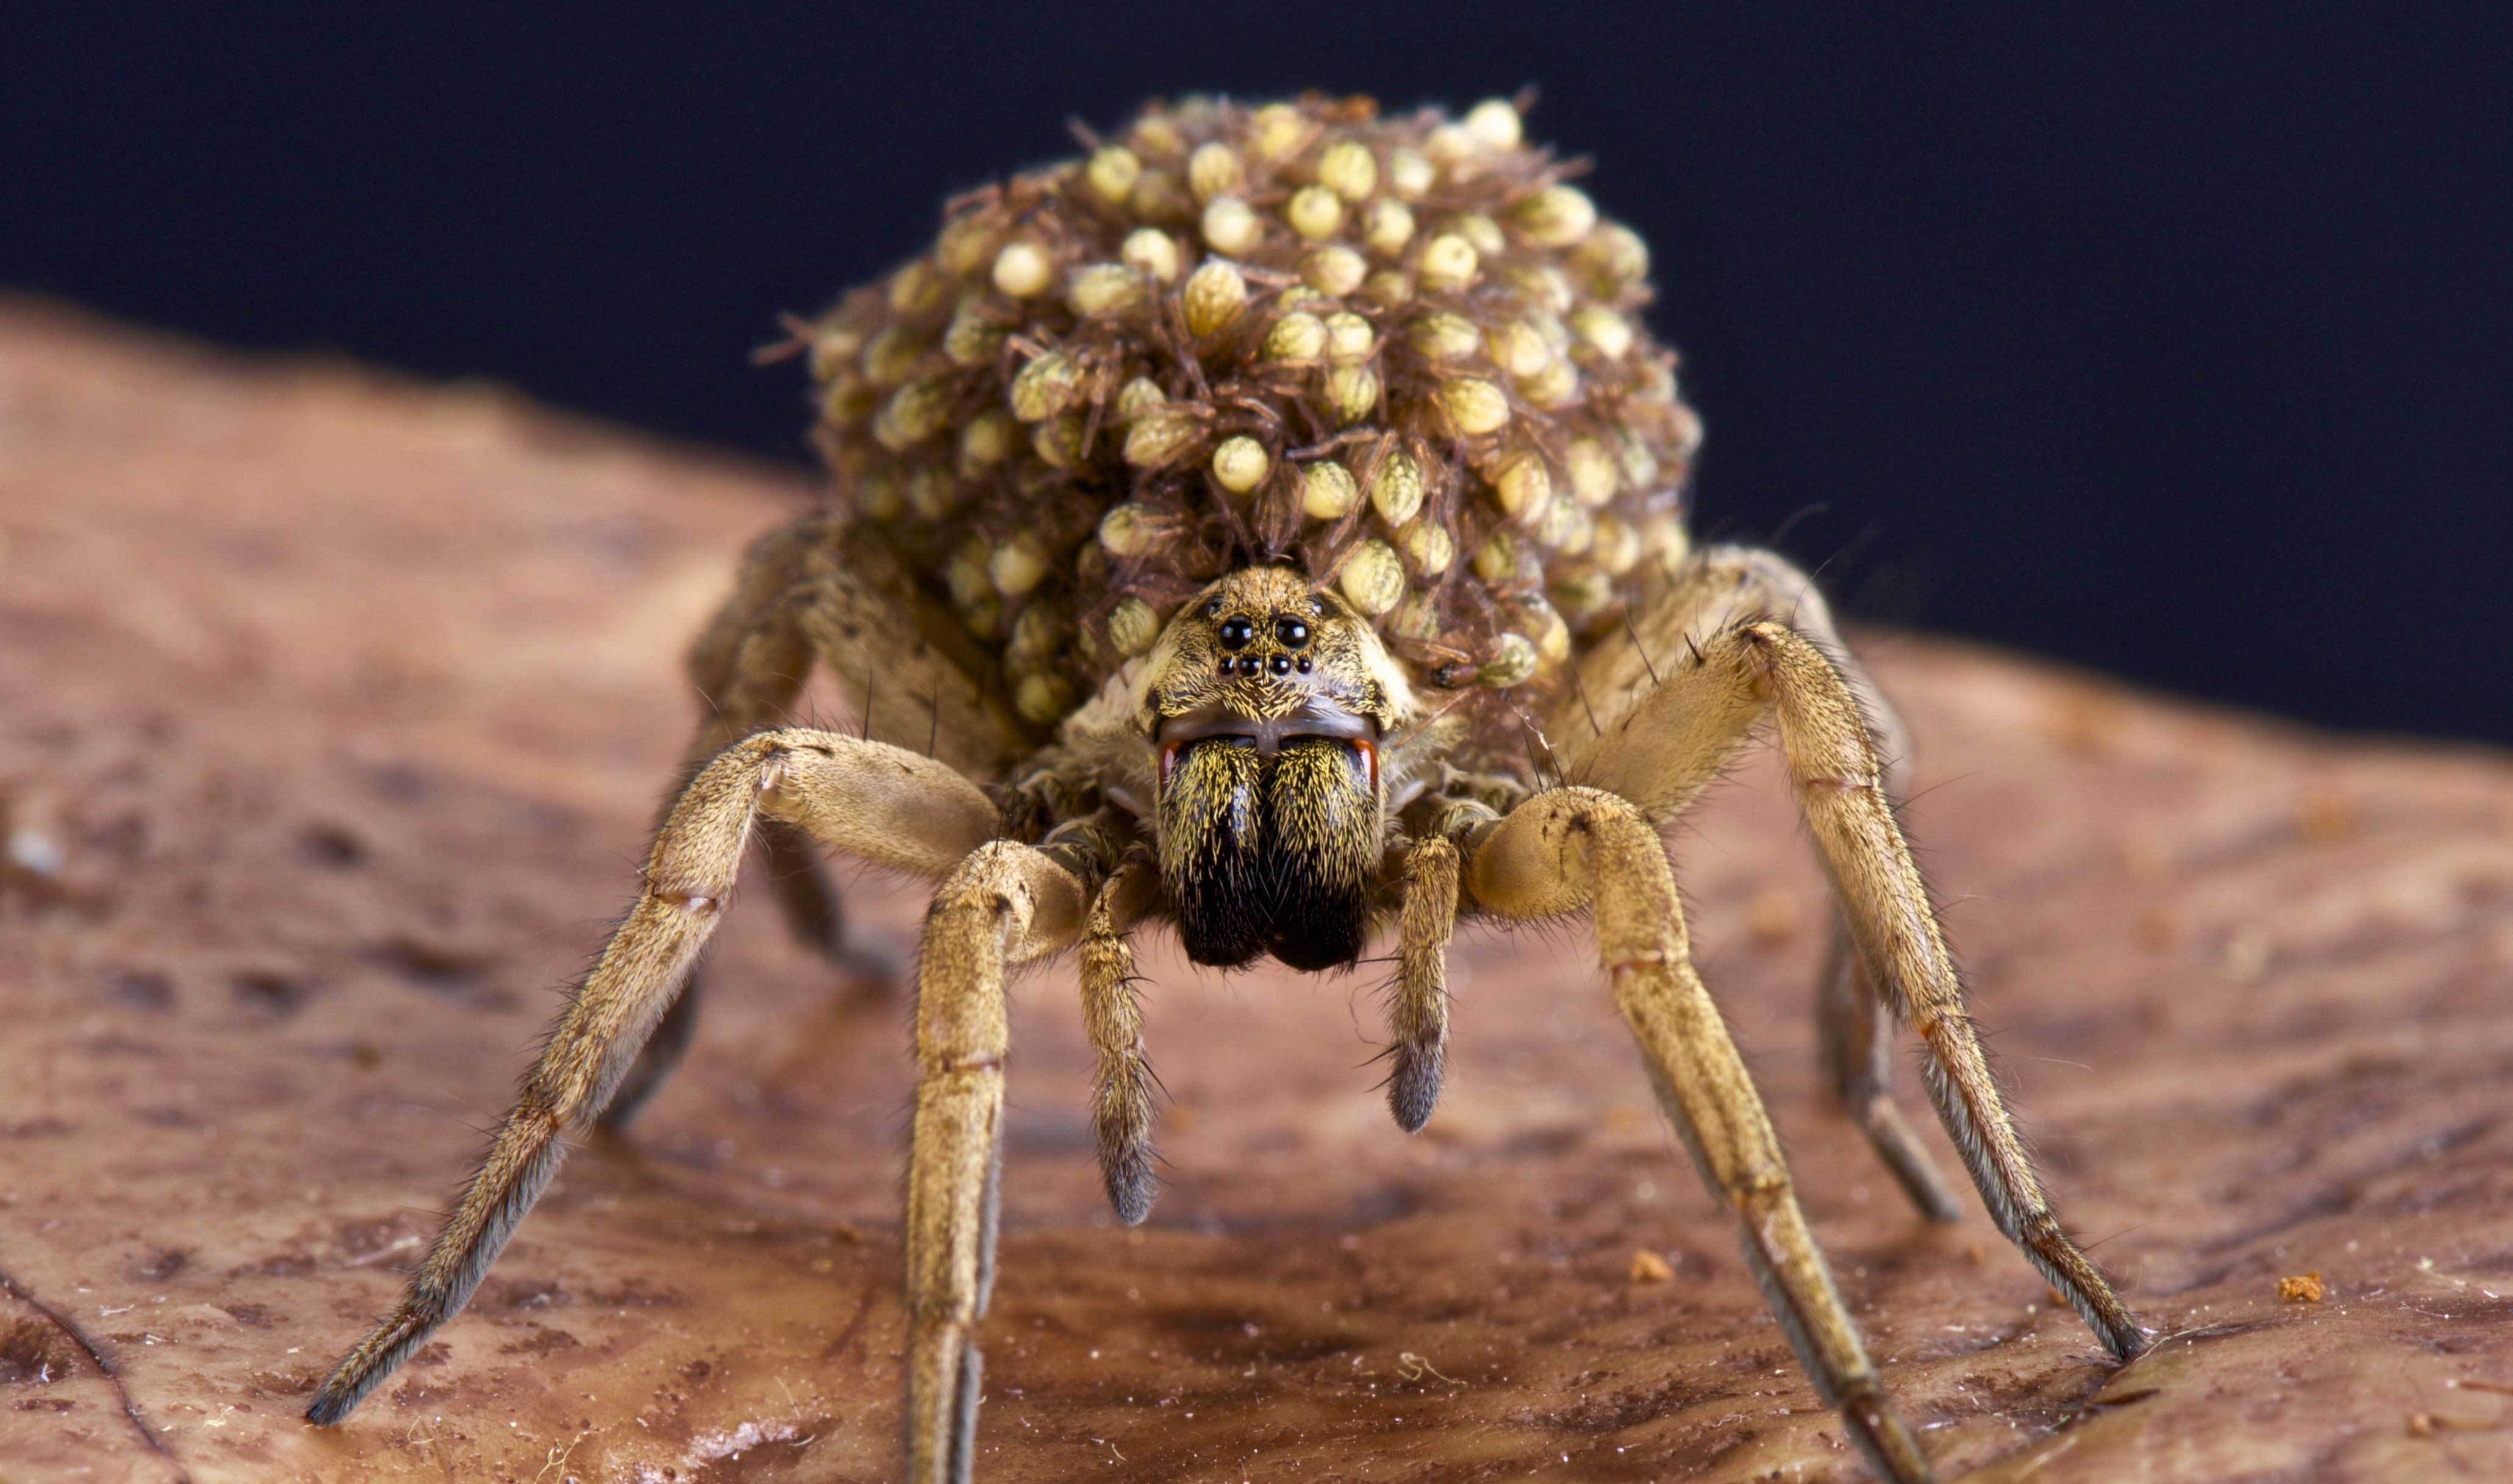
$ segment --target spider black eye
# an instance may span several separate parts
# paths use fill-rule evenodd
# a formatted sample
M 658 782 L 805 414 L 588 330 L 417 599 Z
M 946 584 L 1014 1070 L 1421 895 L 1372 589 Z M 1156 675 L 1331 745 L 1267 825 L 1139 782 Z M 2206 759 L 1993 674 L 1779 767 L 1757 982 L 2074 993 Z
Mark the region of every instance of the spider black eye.
M 1253 676 L 1258 673 L 1259 663 L 1257 659 L 1252 656 L 1244 656 L 1236 662 L 1238 673 L 1244 676 Z
M 1296 649 L 1303 646 L 1308 643 L 1310 636 L 1308 625 L 1298 617 L 1288 615 L 1278 616 L 1275 622 L 1275 638 L 1284 647 Z
M 1246 647 L 1256 637 L 1255 625 L 1245 617 L 1235 615 L 1221 623 L 1218 631 L 1219 641 L 1224 648 L 1235 650 Z
M 1313 666 L 1312 660 L 1304 656 L 1297 661 L 1297 668 L 1300 674 L 1311 673 Z
M 1269 668 L 1274 675 L 1280 676 L 1289 674 L 1292 670 L 1293 662 L 1289 656 L 1279 654 L 1272 657 Z

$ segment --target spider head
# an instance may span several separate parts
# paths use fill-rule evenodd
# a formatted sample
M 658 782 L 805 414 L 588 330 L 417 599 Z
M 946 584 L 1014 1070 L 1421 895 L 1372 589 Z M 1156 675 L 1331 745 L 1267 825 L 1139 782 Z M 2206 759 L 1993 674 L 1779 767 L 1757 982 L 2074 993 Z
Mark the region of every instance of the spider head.
M 1318 969 L 1355 959 L 1365 940 L 1380 851 L 1382 796 L 1378 764 L 1379 738 L 1411 709 L 1411 689 L 1370 623 L 1288 566 L 1242 568 L 1216 583 L 1182 608 L 1150 655 L 1137 720 L 1159 748 L 1158 844 L 1162 873 L 1189 957 L 1197 962 L 1237 966 L 1268 952 L 1296 968 Z

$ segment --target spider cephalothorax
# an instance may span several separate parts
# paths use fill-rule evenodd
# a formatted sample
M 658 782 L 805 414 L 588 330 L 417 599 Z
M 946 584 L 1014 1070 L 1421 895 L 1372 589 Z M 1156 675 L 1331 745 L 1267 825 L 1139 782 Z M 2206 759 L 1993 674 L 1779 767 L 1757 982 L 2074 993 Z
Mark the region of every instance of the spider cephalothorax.
M 812 845 L 937 881 L 915 967 L 917 1081 L 905 1221 L 907 1460 L 915 1484 L 964 1484 L 977 1427 L 978 1328 L 991 1285 L 1014 969 L 1071 952 L 1096 1062 L 1092 1118 L 1110 1203 L 1131 1224 L 1153 1206 L 1155 1107 L 1131 934 L 1168 922 L 1202 963 L 1352 964 L 1374 929 L 1392 928 L 1387 1105 L 1408 1132 L 1435 1112 L 1450 1031 L 1445 951 L 1460 916 L 1510 925 L 1589 914 L 1605 977 L 1664 1109 L 1709 1184 L 1739 1216 L 1744 1255 L 1805 1370 L 1876 1473 L 1900 1484 L 1932 1477 L 1917 1438 L 1894 1412 L 1802 1214 L 1762 1102 L 1693 962 L 1665 833 L 1760 728 L 1775 733 L 1837 904 L 1816 1007 L 1832 1090 L 1924 1217 L 1953 1222 L 1961 1209 L 1889 1092 L 1897 1019 L 1924 1044 L 1928 1093 L 1993 1222 L 2123 1362 L 2148 1339 L 2054 1216 L 1993 1076 L 1895 805 L 1907 776 L 1903 733 L 1803 573 L 1768 551 L 1689 547 L 1678 515 L 1695 433 L 1659 349 L 1624 316 L 1647 297 L 1639 239 L 1601 220 L 1550 155 L 1523 146 L 1513 104 L 1383 118 L 1365 99 L 1246 108 L 1204 100 L 1154 109 L 1092 154 L 962 202 L 935 250 L 801 331 L 818 371 L 839 504 L 762 537 L 691 657 L 707 712 L 645 868 L 643 894 L 574 995 L 464 1196 L 392 1312 L 326 1380 L 307 1415 L 336 1423 L 461 1306 L 554 1171 L 568 1130 L 624 1123 L 688 1045 L 700 992 L 692 970 L 756 838 L 797 931 L 843 957 L 838 902 Z M 782 725 L 816 667 L 854 693 L 859 730 Z

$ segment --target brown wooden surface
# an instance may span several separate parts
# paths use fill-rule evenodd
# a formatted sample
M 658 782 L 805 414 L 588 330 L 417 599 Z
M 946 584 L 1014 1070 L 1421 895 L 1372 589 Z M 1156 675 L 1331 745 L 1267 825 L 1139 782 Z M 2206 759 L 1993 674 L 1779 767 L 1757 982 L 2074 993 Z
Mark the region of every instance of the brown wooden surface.
M 337 366 L 248 364 L 0 300 L 0 812 L 17 853 L 0 895 L 0 1479 L 878 1480 L 892 1475 L 900 1332 L 896 1208 L 907 1071 L 898 1004 L 854 997 L 752 902 L 723 933 L 698 1049 L 629 1140 L 578 1152 L 466 1312 L 338 1432 L 297 1420 L 314 1378 L 385 1307 L 568 979 L 628 898 L 646 822 L 691 721 L 677 652 L 745 541 L 803 497 L 789 478 L 549 416 L 486 389 L 414 387 Z M 1877 635 L 1867 648 L 1917 729 L 1921 793 L 1908 811 L 2062 1210 L 2166 1342 L 2118 1376 L 1981 1217 L 1924 1229 L 1822 1096 L 1808 1020 L 1820 883 L 1768 763 L 1752 764 L 1676 840 L 1707 969 L 1773 1104 L 1813 1216 L 1897 1398 L 1947 1473 L 2013 1481 L 2507 1478 L 2513 1462 L 2513 765 L 2479 752 L 2326 739 L 1931 642 Z M 1376 976 L 1201 975 L 1153 947 L 1149 1035 L 1169 1089 L 1167 1188 L 1146 1229 L 1117 1229 L 1096 1191 L 1070 971 L 1039 971 L 1019 989 L 1002 1280 L 989 1322 L 980 1477 L 993 1480 L 1852 1479 L 1857 1469 L 1751 1290 L 1724 1218 L 1676 1156 L 1575 932 L 1513 940 L 1469 930 L 1457 948 L 1455 1076 L 1427 1132 L 1399 1135 L 1375 1093 Z M 855 898 L 866 940 L 903 959 L 916 894 L 870 882 Z M 2318 1271 L 2321 1303 L 2282 1302 L 2279 1279 Z M 1662 1256 L 1670 1281 L 1635 1281 L 1637 1252 Z

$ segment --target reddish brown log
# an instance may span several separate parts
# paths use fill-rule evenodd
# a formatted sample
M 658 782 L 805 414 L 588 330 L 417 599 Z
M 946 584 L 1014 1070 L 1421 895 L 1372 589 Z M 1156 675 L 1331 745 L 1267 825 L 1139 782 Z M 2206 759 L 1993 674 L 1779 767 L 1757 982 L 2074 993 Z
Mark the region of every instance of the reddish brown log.
M 14 302 L 0 313 L 0 1476 L 50 1479 L 878 1480 L 893 1474 L 898 1381 L 898 1152 L 909 1077 L 899 1007 L 852 996 L 753 903 L 727 925 L 698 1048 L 629 1139 L 578 1152 L 465 1313 L 339 1431 L 299 1421 L 314 1379 L 388 1304 L 567 980 L 630 895 L 645 828 L 692 720 L 677 654 L 746 541 L 805 495 L 792 477 L 548 415 L 490 387 L 422 388 L 338 365 L 246 363 Z M 2062 1211 L 2165 1341 L 2119 1375 L 1981 1217 L 1926 1229 L 1823 1097 L 1808 1018 L 1821 910 L 1818 878 L 1769 765 L 1750 767 L 1676 840 L 1708 974 L 1765 1084 L 1814 1218 L 1899 1402 L 1948 1474 L 2014 1481 L 2506 1478 L 2513 1456 L 2513 765 L 2479 751 L 2313 736 L 1935 642 L 1871 635 L 1867 647 L 1918 732 L 1921 792 L 1908 812 Z M 1209 976 L 1150 948 L 1149 1037 L 1168 1087 L 1166 1190 L 1146 1229 L 1119 1230 L 1103 1208 L 1085 1121 L 1087 1058 L 1068 968 L 1033 974 L 1018 996 L 1006 1231 L 977 1453 L 984 1480 L 1844 1479 L 1857 1468 L 1753 1292 L 1723 1216 L 1677 1158 L 1576 932 L 1517 939 L 1460 936 L 1451 1088 L 1424 1135 L 1400 1135 L 1376 1093 L 1376 977 Z M 918 901 L 871 881 L 855 898 L 869 942 L 903 958 Z M 2282 1301 L 2280 1279 L 2314 1272 L 2319 1302 Z

